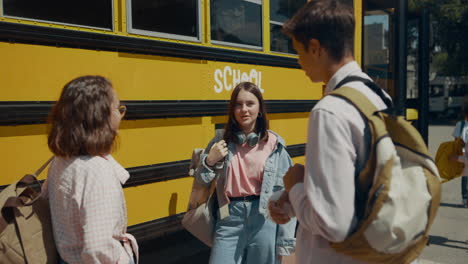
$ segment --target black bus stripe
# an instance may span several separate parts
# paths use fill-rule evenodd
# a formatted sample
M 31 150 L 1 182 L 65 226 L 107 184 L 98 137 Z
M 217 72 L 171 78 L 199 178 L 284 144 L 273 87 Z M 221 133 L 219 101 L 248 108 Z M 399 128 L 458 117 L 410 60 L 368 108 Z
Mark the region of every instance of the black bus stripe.
M 5 22 L 0 22 L 0 41 L 38 44 L 50 46 L 62 46 L 76 48 L 95 50 L 103 50 L 117 52 L 124 52 L 138 54 L 144 54 L 177 57 L 193 59 L 223 61 L 229 62 L 282 67 L 291 68 L 300 68 L 296 58 L 249 52 L 202 46 L 173 42 L 145 39 L 134 37 L 122 36 L 73 30 Z
M 127 232 L 133 235 L 139 242 L 148 240 L 164 236 L 182 230 L 183 228 L 181 224 L 181 221 L 185 213 L 181 213 L 158 219 L 134 225 L 128 227 Z
M 181 178 L 188 177 L 188 173 L 190 162 L 190 160 L 183 160 L 174 162 L 162 163 L 153 165 L 137 167 L 127 168 L 131 176 L 127 182 L 123 187 L 128 187 L 151 183 L 176 179 Z M 296 157 L 305 155 L 305 144 L 298 144 L 296 145 L 289 145 L 286 149 L 291 157 Z
M 127 106 L 127 111 L 125 119 L 129 120 L 186 117 L 214 116 L 219 115 L 226 115 L 228 106 L 228 101 L 224 100 L 172 100 L 170 101 L 123 101 Z M 0 101 L 0 125 L 12 125 L 41 124 L 46 123 L 48 113 L 55 102 L 49 101 Z M 268 113 L 280 113 L 309 112 L 317 102 L 316 100 L 266 100 L 265 102 Z
M 171 180 L 182 178 L 189 177 L 188 173 L 190 162 L 190 160 L 181 160 L 172 162 L 162 163 L 144 166 L 126 168 L 130 174 L 130 178 L 129 179 L 124 186 L 124 188 L 137 186 L 152 183 Z M 291 157 L 297 157 L 305 155 L 305 144 L 288 145 L 286 149 Z M 0 191 L 4 189 L 8 185 L 0 186 Z

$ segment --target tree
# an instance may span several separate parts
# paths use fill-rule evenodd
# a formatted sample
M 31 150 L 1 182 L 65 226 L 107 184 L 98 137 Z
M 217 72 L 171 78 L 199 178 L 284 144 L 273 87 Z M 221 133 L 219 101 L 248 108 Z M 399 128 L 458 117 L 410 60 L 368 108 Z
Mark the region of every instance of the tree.
M 427 8 L 430 12 L 433 23 L 433 40 L 432 47 L 435 61 L 433 65 L 438 67 L 438 71 L 441 75 L 456 76 L 468 76 L 468 0 L 410 0 L 408 5 L 409 11 L 416 11 L 422 8 Z

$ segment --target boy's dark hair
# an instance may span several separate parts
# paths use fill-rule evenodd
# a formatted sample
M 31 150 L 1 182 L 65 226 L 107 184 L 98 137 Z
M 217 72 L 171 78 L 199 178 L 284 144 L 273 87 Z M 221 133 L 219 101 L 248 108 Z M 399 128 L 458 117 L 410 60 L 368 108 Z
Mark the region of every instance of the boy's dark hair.
M 237 101 L 238 94 L 243 90 L 251 93 L 258 99 L 259 103 L 259 114 L 257 118 L 256 124 L 255 131 L 260 136 L 261 140 L 268 140 L 268 135 L 267 131 L 269 127 L 269 123 L 266 110 L 264 101 L 261 93 L 259 88 L 253 83 L 249 82 L 240 82 L 234 89 L 231 95 L 229 106 L 228 115 L 228 121 L 225 127 L 225 133 L 223 139 L 227 142 L 235 142 L 235 133 L 242 131 L 237 121 L 236 121 L 234 112 Z
M 111 152 L 117 132 L 113 130 L 110 121 L 113 100 L 112 85 L 106 78 L 99 76 L 83 76 L 75 79 L 66 84 L 63 89 L 60 97 L 54 106 L 49 116 L 50 130 L 48 136 L 48 145 L 50 150 L 57 156 L 69 158 L 73 156 L 88 155 L 92 156 L 109 154 Z
M 354 55 L 354 44 L 355 22 L 352 6 L 348 4 L 342 3 L 338 0 L 312 0 L 307 3 L 301 8 L 297 12 L 294 16 L 283 25 L 283 32 L 297 41 L 303 44 L 305 49 L 307 50 L 311 39 L 317 39 L 324 48 L 326 49 L 333 60 L 339 61 L 349 54 Z

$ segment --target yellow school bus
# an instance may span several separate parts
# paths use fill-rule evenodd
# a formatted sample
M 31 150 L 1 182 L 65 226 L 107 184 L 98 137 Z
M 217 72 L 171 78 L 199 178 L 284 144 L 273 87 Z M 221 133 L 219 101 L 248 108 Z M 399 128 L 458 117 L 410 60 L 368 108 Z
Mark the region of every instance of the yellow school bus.
M 322 84 L 312 84 L 300 69 L 290 39 L 281 33 L 281 26 L 307 0 L 166 0 L 152 1 L 130 0 L 35 1 L 19 0 L 0 0 L 0 164 L 2 169 L 1 186 L 5 186 L 36 169 L 52 155 L 47 146 L 47 115 L 65 83 L 80 75 L 101 75 L 110 79 L 120 98 L 127 105 L 128 111 L 119 131 L 119 146 L 114 156 L 129 171 L 131 176 L 124 189 L 127 201 L 129 230 L 141 241 L 154 239 L 181 229 L 180 220 L 186 209 L 193 179 L 187 176 L 192 149 L 204 147 L 214 134 L 215 129 L 223 126 L 226 120 L 227 105 L 232 88 L 241 81 L 255 82 L 262 91 L 268 109 L 271 129 L 284 137 L 294 162 L 303 162 L 304 158 L 308 112 L 322 96 Z M 388 20 L 392 28 L 392 15 L 395 9 L 393 1 L 342 0 L 354 7 L 356 22 L 355 59 L 364 66 L 364 22 L 366 14 L 375 15 L 377 10 L 389 16 Z M 393 70 L 388 62 L 383 70 L 390 74 Z M 391 74 L 385 77 L 392 82 Z M 40 178 L 45 179 L 46 172 Z

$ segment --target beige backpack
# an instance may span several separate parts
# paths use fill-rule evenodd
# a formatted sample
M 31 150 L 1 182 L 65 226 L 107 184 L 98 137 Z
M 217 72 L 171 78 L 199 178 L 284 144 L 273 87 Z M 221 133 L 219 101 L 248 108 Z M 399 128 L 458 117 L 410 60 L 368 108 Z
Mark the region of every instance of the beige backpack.
M 213 247 L 214 230 L 216 222 L 216 215 L 217 209 L 215 205 L 217 204 L 215 190 L 218 177 L 216 177 L 210 184 L 206 185 L 201 184 L 194 178 L 187 211 L 184 215 L 181 223 L 184 228 L 201 241 L 210 247 Z M 208 149 L 197 148 L 193 150 L 192 157 L 189 168 L 189 176 L 195 177 L 196 171 L 201 162 L 201 157 Z M 216 129 L 214 142 L 218 142 L 223 138 L 224 130 L 222 129 Z M 216 170 L 222 169 L 222 164 Z
M 190 197 L 187 211 L 184 215 L 181 222 L 184 228 L 201 241 L 210 247 L 213 247 L 213 242 L 215 222 L 215 210 L 214 205 L 216 196 L 215 196 L 216 178 L 208 186 L 200 185 L 195 179 L 193 180 L 192 191 Z M 201 155 L 204 153 L 204 149 L 197 148 L 193 150 L 191 163 L 189 172 L 189 176 L 194 177 L 196 168 L 199 164 Z
M 47 199 L 41 196 L 41 186 L 36 177 L 42 172 L 52 159 L 50 159 L 33 175 L 30 174 L 26 175 L 19 181 L 10 185 L 0 193 L 0 205 L 1 209 L 0 222 L 0 263 L 5 264 L 54 264 L 58 263 L 58 255 L 53 238 L 49 206 Z
M 341 253 L 362 261 L 370 263 L 388 263 L 403 264 L 410 263 L 418 257 L 427 243 L 429 229 L 435 217 L 440 203 L 441 189 L 439 173 L 432 158 L 430 157 L 425 143 L 417 130 L 401 116 L 395 116 L 382 111 L 377 111 L 376 107 L 361 93 L 357 90 L 349 87 L 342 87 L 334 91 L 331 95 L 343 98 L 353 104 L 367 120 L 371 133 L 371 143 L 369 159 L 364 168 L 356 177 L 356 211 L 359 223 L 356 228 L 343 242 L 330 244 L 334 249 Z M 378 86 L 368 80 L 357 77 L 348 77 L 346 81 L 341 83 L 353 81 L 362 81 L 382 98 L 383 94 Z M 392 107 L 389 99 L 385 98 L 385 102 Z

